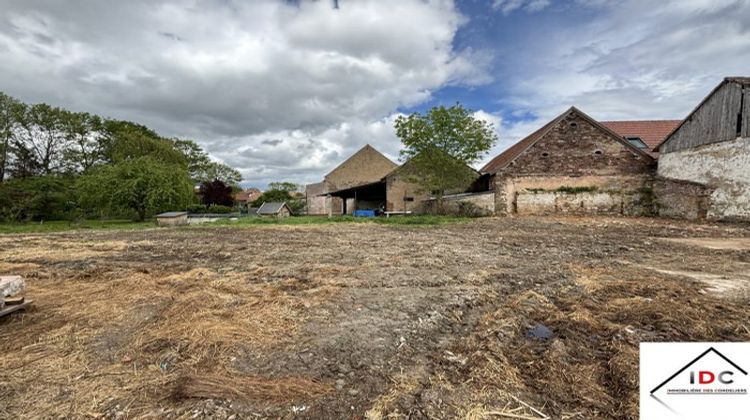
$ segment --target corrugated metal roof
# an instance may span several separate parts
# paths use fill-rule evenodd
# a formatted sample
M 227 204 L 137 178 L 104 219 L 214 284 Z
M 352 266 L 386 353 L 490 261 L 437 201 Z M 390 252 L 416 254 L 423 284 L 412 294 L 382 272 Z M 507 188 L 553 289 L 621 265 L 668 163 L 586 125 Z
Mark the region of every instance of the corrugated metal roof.
M 183 216 L 188 214 L 188 212 L 167 212 L 156 215 L 157 218 L 171 218 Z
M 282 208 L 286 206 L 288 208 L 287 204 L 284 202 L 267 202 L 262 204 L 262 206 L 258 209 L 257 214 L 278 214 Z

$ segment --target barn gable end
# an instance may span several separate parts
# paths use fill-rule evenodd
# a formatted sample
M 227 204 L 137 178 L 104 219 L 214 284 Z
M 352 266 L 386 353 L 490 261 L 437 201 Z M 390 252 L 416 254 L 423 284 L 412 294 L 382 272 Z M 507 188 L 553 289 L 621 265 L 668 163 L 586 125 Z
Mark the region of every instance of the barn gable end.
M 640 174 L 652 167 L 655 161 L 645 153 L 628 144 L 616 134 L 573 107 L 561 116 L 529 145 L 514 158 L 509 163 L 501 172 L 516 175 L 564 175 L 568 176 Z
M 644 195 L 655 171 L 655 160 L 645 151 L 634 146 L 622 137 L 576 108 L 571 108 L 494 159 L 484 168 L 485 172 L 494 174 L 495 206 L 497 213 L 583 213 L 642 214 L 650 212 L 650 208 Z
M 731 77 L 723 80 L 667 138 L 659 147 L 660 155 L 658 166 L 658 174 L 663 180 L 695 183 L 711 193 L 707 200 L 703 200 L 704 190 L 695 196 L 685 195 L 661 195 L 659 205 L 663 215 L 682 214 L 686 217 L 704 217 L 694 215 L 705 213 L 705 218 L 717 220 L 750 220 L 750 141 L 750 77 Z M 687 206 L 690 201 L 700 202 L 707 201 L 705 211 L 677 211 Z
M 368 144 L 362 148 L 330 172 L 325 177 L 325 181 L 335 189 L 342 189 L 377 181 L 383 178 L 398 166 L 378 151 Z
M 708 95 L 664 141 L 657 149 L 662 153 L 669 153 L 692 148 L 704 145 L 733 140 L 739 137 L 750 137 L 750 105 L 748 105 L 750 94 L 750 78 L 726 78 Z

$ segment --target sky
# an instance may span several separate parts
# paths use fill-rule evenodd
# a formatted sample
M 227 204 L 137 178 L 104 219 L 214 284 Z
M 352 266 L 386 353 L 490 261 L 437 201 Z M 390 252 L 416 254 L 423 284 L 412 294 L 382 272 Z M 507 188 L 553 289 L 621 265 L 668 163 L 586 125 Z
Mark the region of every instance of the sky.
M 42 103 L 145 124 L 163 135 L 194 139 L 215 158 L 242 171 L 245 186 L 264 187 L 272 181 L 315 182 L 367 143 L 396 161 L 401 146 L 392 124 L 399 115 L 427 111 L 431 106 L 461 104 L 495 126 L 499 141 L 478 166 L 573 105 L 599 120 L 684 118 L 724 76 L 750 76 L 750 0 L 484 0 L 182 0 L 164 1 L 142 0 L 0 0 L 0 90 L 27 103 Z

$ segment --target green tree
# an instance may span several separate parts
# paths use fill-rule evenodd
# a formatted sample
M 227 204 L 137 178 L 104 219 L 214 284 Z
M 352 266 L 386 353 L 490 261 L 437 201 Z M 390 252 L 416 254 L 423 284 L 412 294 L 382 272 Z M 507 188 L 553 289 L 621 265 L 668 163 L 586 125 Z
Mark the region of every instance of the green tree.
M 239 184 L 242 180 L 242 176 L 239 171 L 225 164 L 213 161 L 204 167 L 202 171 L 193 175 L 194 179 L 213 180 L 217 180 L 221 181 L 235 189 L 240 188 Z
M 291 194 L 291 193 L 298 192 L 301 188 L 299 184 L 294 183 L 290 182 L 272 182 L 268 184 L 269 190 L 274 191 L 285 191 Z
M 0 93 L 0 184 L 4 181 L 6 177 L 11 155 L 11 145 L 18 116 L 22 111 L 24 105 L 15 99 L 1 92 Z
M 168 164 L 148 156 L 144 156 L 109 165 L 101 166 L 80 178 L 77 186 L 79 201 L 84 208 L 99 209 L 103 212 L 133 211 L 140 222 L 147 217 L 161 211 L 182 210 L 195 200 L 194 187 L 184 167 L 177 164 Z
M 212 182 L 217 180 L 233 187 L 237 186 L 242 179 L 241 173 L 235 169 L 228 166 L 222 163 L 212 161 L 208 154 L 195 142 L 191 140 L 171 139 L 176 150 L 180 151 L 186 159 L 190 176 L 196 184 L 207 182 Z
M 63 153 L 67 146 L 67 137 L 64 130 L 64 124 L 70 113 L 64 110 L 41 103 L 25 107 L 16 114 L 17 127 L 14 131 L 14 143 L 13 148 L 19 150 L 15 157 L 16 165 L 23 169 L 20 173 L 30 170 L 39 175 L 47 175 L 63 172 Z
M 69 113 L 62 123 L 62 128 L 68 141 L 68 146 L 64 151 L 65 166 L 72 172 L 84 172 L 89 170 L 95 165 L 104 162 L 104 143 L 102 142 L 103 130 L 103 123 L 100 117 L 86 113 Z
M 286 202 L 294 214 L 298 214 L 304 209 L 305 203 L 304 196 L 300 197 L 297 193 L 300 185 L 289 182 L 272 182 L 267 185 L 269 185 L 269 189 L 263 192 L 260 197 L 250 204 L 254 207 L 258 207 L 267 202 Z
M 275 190 L 271 189 L 273 190 L 268 190 L 262 193 L 257 199 L 252 202 L 252 207 L 258 207 L 266 202 L 286 202 L 288 203 L 294 199 L 288 191 L 279 190 Z
M 476 176 L 476 172 L 467 167 L 484 156 L 497 140 L 497 136 L 491 123 L 475 118 L 470 111 L 458 104 L 450 107 L 434 107 L 424 115 L 417 113 L 397 118 L 395 125 L 396 133 L 403 143 L 402 159 L 407 161 L 404 171 L 409 174 L 412 181 L 417 183 L 426 191 L 435 195 L 440 203 L 446 191 L 466 188 Z
M 124 121 L 108 120 L 103 125 L 101 143 L 102 141 L 102 153 L 105 161 L 109 163 L 118 163 L 147 156 L 157 161 L 167 164 L 173 164 L 187 167 L 187 161 L 184 155 L 174 147 L 171 141 L 160 137 L 153 131 L 144 126 Z
M 15 221 L 48 220 L 63 219 L 70 216 L 75 207 L 75 203 L 72 199 L 72 191 L 73 178 L 66 176 L 51 175 L 26 178 L 13 178 L 0 185 L 0 219 Z

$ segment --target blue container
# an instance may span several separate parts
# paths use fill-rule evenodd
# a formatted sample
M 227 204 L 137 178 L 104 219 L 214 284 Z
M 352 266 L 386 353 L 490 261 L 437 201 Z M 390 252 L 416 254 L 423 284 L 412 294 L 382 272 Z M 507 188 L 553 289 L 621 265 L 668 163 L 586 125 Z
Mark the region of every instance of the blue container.
M 377 215 L 376 214 L 375 210 L 355 210 L 352 214 L 356 217 L 374 217 Z

